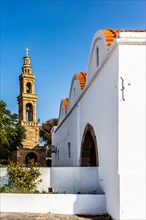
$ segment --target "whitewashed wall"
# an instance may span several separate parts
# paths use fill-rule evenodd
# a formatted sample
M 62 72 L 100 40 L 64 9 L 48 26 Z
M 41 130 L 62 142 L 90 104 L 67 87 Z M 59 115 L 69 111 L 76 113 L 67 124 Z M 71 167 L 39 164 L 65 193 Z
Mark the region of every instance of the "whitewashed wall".
M 82 194 L 103 194 L 103 192 L 100 187 L 99 182 L 99 175 L 98 168 L 96 167 L 67 167 L 69 168 L 63 167 L 59 167 L 55 168 L 55 167 L 50 169 L 51 172 L 50 177 L 51 175 L 50 184 L 54 191 L 61 193 L 65 193 Z
M 81 90 L 79 81 L 77 76 L 75 74 L 72 79 L 71 86 L 69 94 L 69 99 L 68 110 L 70 110 L 75 103 L 79 97 L 81 93 Z
M 145 207 L 146 201 L 145 194 L 146 196 L 146 182 L 145 176 L 146 172 L 145 161 L 146 157 L 145 146 L 145 118 L 146 110 L 145 105 L 146 95 L 145 91 L 146 75 L 146 68 L 145 64 L 146 56 L 146 47 L 142 42 L 146 41 L 144 38 L 144 34 L 139 33 L 135 34 L 129 33 L 130 38 L 136 41 L 138 37 L 142 39 L 135 44 L 130 42 L 126 45 L 123 45 L 119 38 L 119 55 L 120 59 L 119 68 L 119 89 L 121 88 L 121 76 L 124 81 L 124 95 L 125 101 L 122 100 L 122 95 L 120 89 L 119 92 L 119 164 L 120 186 L 120 219 L 146 219 L 146 211 Z M 121 33 L 121 37 L 126 38 L 129 34 Z
M 40 213 L 48 213 L 73 214 L 78 214 L 91 215 L 104 214 L 106 213 L 105 196 L 106 195 L 85 195 L 57 194 L 49 194 L 51 195 L 45 194 L 0 194 L 0 202 L 1 200 L 0 211 L 3 212 L 19 212 Z
M 41 175 L 39 179 L 43 180 L 42 181 L 37 187 L 37 188 L 40 192 L 44 191 L 48 192 L 48 188 L 52 188 L 54 192 L 62 193 L 81 194 L 95 194 L 100 193 L 98 194 L 103 194 L 103 192 L 99 184 L 99 171 L 97 167 L 55 167 L 53 168 L 40 168 L 40 171 Z M 0 180 L 1 185 L 7 185 L 8 183 L 8 179 L 7 170 L 4 168 L 0 168 Z
M 94 73 L 94 81 L 90 85 L 76 105 L 76 106 L 68 116 L 64 122 L 60 126 L 57 131 L 53 135 L 53 144 L 56 145 L 59 152 L 59 161 L 57 161 L 57 154 L 53 154 L 52 163 L 53 166 L 80 166 L 80 151 L 82 138 L 85 127 L 87 123 L 90 123 L 93 127 L 96 135 L 98 147 L 99 163 L 99 183 L 102 190 L 106 193 L 108 208 L 108 212 L 118 219 L 119 217 L 119 194 L 118 187 L 119 183 L 118 168 L 118 73 L 118 49 L 115 48 L 113 52 L 106 58 L 107 60 L 102 67 L 101 70 Z M 68 134 L 70 134 L 69 138 L 71 145 L 71 157 L 69 160 L 67 150 Z
M 93 126 L 96 135 L 98 147 L 99 163 L 99 174 L 100 184 L 106 195 L 107 211 L 115 218 L 119 219 L 119 193 L 118 188 L 119 184 L 118 167 L 118 74 L 117 76 L 118 68 L 118 51 L 116 47 L 105 64 L 97 75 L 93 82 L 86 93 L 82 98 L 80 102 L 80 141 L 82 138 L 83 134 L 86 124 L 89 123 Z M 83 110 L 86 109 L 86 111 Z
M 59 123 L 65 118 L 66 114 L 64 104 L 62 101 L 61 99 L 61 101 L 59 113 Z
M 65 120 L 61 126 L 61 129 L 58 129 L 58 131 L 55 135 L 55 132 L 52 137 L 53 141 L 52 140 L 54 146 L 55 145 L 57 148 L 57 153 L 53 153 L 52 156 L 52 166 L 55 167 L 76 167 L 77 165 L 77 136 L 77 125 L 78 127 L 77 120 L 77 109 L 75 109 L 69 117 L 69 121 L 70 123 L 68 123 L 68 120 Z M 69 156 L 68 147 L 68 143 L 70 143 L 70 159 Z M 71 123 L 71 125 L 69 124 Z
M 56 157 L 58 156 L 53 154 L 53 166 L 80 166 L 80 152 L 82 137 L 86 124 L 89 123 L 93 126 L 97 139 L 99 159 L 99 178 L 102 189 L 106 194 L 107 211 L 115 219 L 145 219 L 144 205 L 145 205 L 144 197 L 145 193 L 144 185 L 145 161 L 145 77 L 146 71 L 145 66 L 146 52 L 145 43 L 145 33 L 121 33 L 115 40 L 109 51 L 107 51 L 105 40 L 101 34 L 96 33 L 92 45 L 89 60 L 87 79 L 87 85 L 80 97 L 73 107 L 68 113 L 64 121 L 53 134 L 53 143 L 57 145 L 57 140 L 61 140 L 61 145 L 58 143 L 57 147 L 62 154 L 59 161 L 56 164 Z M 72 160 L 69 161 L 66 149 L 67 137 L 68 132 L 70 135 L 70 140 L 72 147 Z M 100 58 L 100 65 L 96 67 L 96 59 L 95 55 L 97 46 L 100 48 L 101 57 Z M 125 101 L 121 101 L 122 97 L 122 83 L 121 76 L 124 81 L 124 91 Z M 134 180 L 133 186 L 131 187 L 132 180 Z M 129 180 L 129 185 L 125 179 Z M 132 215 L 132 210 L 134 210 Z
M 107 54 L 107 48 L 108 50 L 107 45 L 105 39 L 103 35 L 104 34 L 100 32 L 96 32 L 94 37 L 93 40 L 91 47 L 89 58 L 88 64 L 87 77 L 87 84 L 89 83 L 92 78 L 94 74 L 97 70 L 98 66 L 97 68 L 97 46 L 99 50 L 99 66 L 101 65 Z

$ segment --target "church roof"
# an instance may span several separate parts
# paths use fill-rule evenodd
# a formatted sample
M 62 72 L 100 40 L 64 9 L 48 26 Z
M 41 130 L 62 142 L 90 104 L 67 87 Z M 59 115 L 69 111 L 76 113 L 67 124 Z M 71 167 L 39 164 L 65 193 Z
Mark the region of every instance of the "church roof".
M 86 72 L 81 72 L 77 74 L 76 75 L 79 81 L 81 90 L 85 87 L 86 83 Z
M 64 105 L 65 112 L 67 112 L 68 108 L 68 98 L 64 98 L 66 99 L 62 99 L 62 101 Z
M 104 36 L 106 40 L 107 46 L 108 47 L 110 47 L 117 35 L 121 32 L 146 32 L 146 30 L 118 30 L 109 28 L 105 30 L 99 30 L 99 32 L 103 33 Z M 86 85 L 86 77 L 87 73 L 85 72 L 82 72 L 75 74 L 74 77 L 78 77 L 77 78 L 79 82 L 80 88 L 82 91 Z M 68 108 L 69 99 L 65 98 L 61 100 L 64 106 L 65 111 L 67 114 Z
M 120 32 L 146 32 L 146 30 L 115 30 L 110 28 L 105 30 L 100 30 L 100 32 L 102 32 L 104 34 L 106 41 L 108 47 L 110 47 L 112 43 L 116 37 Z

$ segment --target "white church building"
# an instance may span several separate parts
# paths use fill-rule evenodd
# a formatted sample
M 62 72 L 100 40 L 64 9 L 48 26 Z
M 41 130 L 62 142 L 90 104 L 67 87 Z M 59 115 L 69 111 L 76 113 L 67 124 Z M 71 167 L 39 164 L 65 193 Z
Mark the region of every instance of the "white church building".
M 145 155 L 145 102 L 146 98 L 145 94 L 146 66 L 146 31 L 138 30 L 118 30 L 109 29 L 105 30 L 100 30 L 96 32 L 92 43 L 89 57 L 87 73 L 81 72 L 73 76 L 70 89 L 69 97 L 61 100 L 59 115 L 59 122 L 58 126 L 53 128 L 52 133 L 52 141 L 54 152 L 52 155 L 52 167 L 82 167 L 93 166 L 98 168 L 99 178 L 99 184 L 106 196 L 106 203 L 107 211 L 114 219 L 131 220 L 135 219 L 138 220 L 146 219 L 145 210 Z

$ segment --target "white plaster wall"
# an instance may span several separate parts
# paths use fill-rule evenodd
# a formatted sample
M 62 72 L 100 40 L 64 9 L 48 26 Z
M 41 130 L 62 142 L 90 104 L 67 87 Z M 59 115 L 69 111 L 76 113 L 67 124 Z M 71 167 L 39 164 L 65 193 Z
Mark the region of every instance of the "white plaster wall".
M 60 105 L 59 116 L 59 123 L 65 118 L 66 114 L 63 102 L 61 101 Z
M 144 180 L 145 176 L 145 106 L 145 53 L 146 49 L 144 45 L 144 34 L 134 33 L 122 33 L 117 38 L 111 48 L 111 52 L 109 51 L 105 61 L 99 68 L 95 68 L 95 60 L 92 56 L 94 55 L 94 47 L 99 41 L 94 39 L 91 50 L 87 78 L 88 84 L 83 92 L 83 96 L 79 99 L 75 109 L 71 112 L 72 116 L 70 115 L 65 119 L 64 124 L 60 126 L 55 134 L 56 138 L 61 138 L 61 140 L 66 128 L 71 134 L 70 138 L 77 141 L 75 148 L 77 158 L 73 161 L 72 166 L 80 166 L 80 150 L 83 132 L 87 123 L 90 123 L 93 127 L 97 138 L 99 159 L 99 183 L 106 195 L 107 212 L 115 219 L 144 219 L 145 189 L 145 184 Z M 122 91 L 121 76 L 124 81 L 124 97 L 126 101 L 121 101 L 122 97 Z M 66 156 L 64 148 L 62 152 L 64 153 L 63 162 L 65 165 Z M 103 49 L 102 53 L 106 55 L 106 53 Z M 75 132 L 77 129 L 77 135 Z M 131 188 L 132 181 L 133 184 Z
M 72 80 L 70 91 L 69 98 L 68 110 L 70 110 L 75 103 L 79 97 L 81 93 L 80 84 L 76 75 L 75 74 Z
M 141 220 L 145 220 L 146 218 L 146 194 L 145 190 L 146 186 L 145 175 L 141 175 L 141 174 L 134 175 L 132 175 L 124 174 L 120 175 L 120 219 L 125 220 L 136 220 L 140 219 Z
M 62 157 L 60 154 L 60 160 L 59 166 L 80 166 L 80 151 L 83 133 L 85 128 L 86 124 L 89 123 L 93 126 L 96 136 L 98 145 L 99 163 L 99 182 L 102 189 L 106 194 L 106 199 L 108 211 L 114 218 L 119 217 L 119 194 L 118 157 L 118 49 L 115 49 L 109 57 L 109 59 L 101 69 L 101 71 L 97 73 L 95 71 L 94 75 L 97 75 L 92 83 L 81 99 L 77 104 L 75 109 L 72 112 L 66 119 L 63 124 L 59 127 L 55 134 L 55 137 L 53 141 L 53 145 L 57 140 L 61 141 L 60 147 L 58 143 L 58 149 L 61 149 Z M 73 150 L 74 159 L 70 164 L 67 158 L 67 154 L 65 144 L 67 140 L 66 136 L 69 131 L 70 135 L 70 141 L 74 143 Z M 56 162 L 53 154 L 53 166 L 57 166 Z
M 103 192 L 100 187 L 99 182 L 99 169 L 96 167 L 61 167 L 45 168 L 41 167 L 40 170 L 41 176 L 38 178 L 42 180 L 42 182 L 41 183 L 37 185 L 37 189 L 41 192 L 45 191 L 48 192 L 48 188 L 52 188 L 54 192 L 62 193 L 85 194 L 95 194 L 100 193 L 98 194 L 103 194 Z M 7 174 L 7 170 L 4 168 L 0 168 L 1 176 L 0 175 L 1 185 L 7 185 L 8 183 L 9 178 Z
M 37 185 L 37 190 L 39 190 L 41 192 L 46 191 L 44 192 L 48 192 L 48 188 L 52 187 L 51 186 L 51 180 L 50 182 L 51 176 L 50 177 L 51 173 L 50 168 L 46 167 L 40 167 L 40 172 L 41 174 L 39 178 L 40 179 L 43 181 L 41 183 Z
M 132 45 L 128 45 L 126 46 L 120 45 L 119 49 L 120 63 L 120 71 L 119 78 L 122 77 L 124 80 L 124 88 L 125 86 L 124 93 L 125 101 L 122 101 L 121 96 L 121 92 L 119 92 L 119 117 L 120 121 L 119 128 L 119 135 L 120 133 L 119 140 L 120 145 L 119 148 L 119 172 L 122 173 L 145 173 L 145 97 L 145 82 L 146 68 L 145 64 L 146 54 L 146 46 Z M 119 79 L 119 85 L 119 89 L 121 89 L 121 79 Z
M 120 45 L 119 48 L 120 63 L 119 66 L 119 91 L 121 88 L 121 76 L 124 81 L 124 95 L 125 101 L 122 100 L 122 95 L 120 90 L 119 93 L 119 163 L 120 185 L 120 195 L 121 193 L 120 202 L 120 213 L 121 219 L 146 219 L 145 208 L 145 197 L 146 193 L 145 186 L 145 156 L 146 158 L 145 149 L 145 87 L 145 80 L 146 70 L 145 66 L 146 54 L 146 45 Z
M 119 218 L 119 187 L 118 164 L 118 48 L 115 48 L 109 59 L 102 68 L 84 96 L 82 98 L 80 102 L 80 122 L 81 140 L 86 124 L 89 123 L 93 126 L 96 135 L 98 147 L 99 161 L 99 176 L 100 184 L 106 194 L 107 211 L 110 215 L 111 213 L 113 218 Z
M 58 132 L 54 132 L 52 136 L 52 141 L 53 145 L 57 146 L 57 153 L 53 153 L 52 156 L 52 167 L 64 167 L 77 166 L 77 125 L 77 111 L 78 110 L 74 109 L 67 119 L 61 125 L 57 131 Z M 70 143 L 70 150 L 71 156 L 69 159 L 68 147 L 68 143 Z
M 94 194 L 96 193 L 103 194 L 99 184 L 99 175 L 98 168 L 96 167 L 67 167 L 69 168 L 63 167 L 55 167 L 51 168 L 51 182 L 50 184 L 54 191 L 57 192 L 61 193 L 88 194 Z
M 57 195 L 52 194 L 48 195 L 49 194 L 0 194 L 0 202 L 1 200 L 0 211 L 3 212 L 19 212 L 40 213 L 48 213 L 71 214 L 82 214 L 93 215 L 106 213 L 105 196 L 106 195 L 71 195 L 55 194 Z
M 102 33 L 100 32 L 96 32 L 95 37 L 94 35 L 93 41 L 91 47 L 89 58 L 88 64 L 87 77 L 87 85 L 93 76 L 98 67 L 97 64 L 97 46 L 99 49 L 99 66 L 100 66 L 103 60 L 104 60 L 107 53 L 107 48 L 108 50 L 105 39 Z

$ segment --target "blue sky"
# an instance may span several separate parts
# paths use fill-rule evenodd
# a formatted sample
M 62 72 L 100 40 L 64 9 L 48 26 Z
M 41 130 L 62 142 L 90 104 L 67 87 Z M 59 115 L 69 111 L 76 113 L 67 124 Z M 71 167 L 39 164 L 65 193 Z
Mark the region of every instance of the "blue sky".
M 36 76 L 36 93 L 38 94 L 37 111 L 37 117 L 43 122 L 51 118 L 58 117 L 60 103 L 61 99 L 69 96 L 70 85 L 73 75 L 79 72 L 87 70 L 88 60 L 91 45 L 93 37 L 96 31 L 100 29 L 112 28 L 115 29 L 146 29 L 146 25 L 145 21 L 146 17 L 146 2 L 140 0 L 136 1 L 132 0 L 130 1 L 124 0 L 120 1 L 116 0 L 100 1 L 49 1 L 21 0 L 17 1 L 9 0 L 10 1 L 1 0 L 1 34 L 0 65 L 0 99 L 3 99 L 6 103 L 11 112 L 18 112 L 17 99 L 16 97 L 19 95 L 19 82 L 18 78 L 21 73 L 21 68 L 23 64 L 23 57 L 25 54 L 25 49 L 28 45 L 30 49 L 29 54 L 31 58 L 31 65 L 33 68 L 33 72 Z

